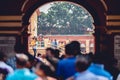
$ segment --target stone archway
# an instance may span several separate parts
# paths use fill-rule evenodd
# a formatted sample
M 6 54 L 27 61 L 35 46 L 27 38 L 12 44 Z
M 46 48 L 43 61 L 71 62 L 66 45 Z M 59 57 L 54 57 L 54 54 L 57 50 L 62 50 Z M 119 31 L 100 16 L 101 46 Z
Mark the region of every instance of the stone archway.
M 95 48 L 96 52 L 99 52 L 105 49 L 101 49 L 104 47 L 101 47 L 101 40 L 103 37 L 107 37 L 102 35 L 106 34 L 105 28 L 106 26 L 106 14 L 105 16 L 106 9 L 102 2 L 100 1 L 94 1 L 94 2 L 90 0 L 83 1 L 79 1 L 69 0 L 69 2 L 72 2 L 82 6 L 91 14 L 94 20 L 95 30 L 93 31 L 95 31 L 94 35 L 95 39 Z M 28 38 L 27 27 L 29 24 L 29 19 L 34 11 L 40 6 L 41 6 L 47 3 L 52 2 L 52 1 L 46 0 L 42 2 L 40 1 L 32 1 L 34 2 L 26 1 L 26 2 L 22 9 L 25 14 L 23 16 L 22 20 L 23 24 L 22 22 L 23 27 L 22 38 L 24 48 L 24 51 L 27 52 L 28 46 L 27 48 L 28 42 Z M 53 1 L 59 1 L 57 0 L 55 0 Z M 64 1 L 63 0 L 59 0 L 60 1 Z M 66 1 L 68 0 L 64 0 L 65 1 Z

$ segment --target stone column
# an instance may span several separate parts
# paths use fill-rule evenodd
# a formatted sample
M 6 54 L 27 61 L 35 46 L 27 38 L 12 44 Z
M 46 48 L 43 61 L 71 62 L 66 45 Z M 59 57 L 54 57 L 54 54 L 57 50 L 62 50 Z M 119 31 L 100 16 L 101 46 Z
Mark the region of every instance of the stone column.
M 95 26 L 95 31 L 94 29 L 95 33 L 93 33 L 93 35 L 95 38 L 95 53 L 99 52 L 100 50 L 100 29 L 96 27 Z
M 21 42 L 22 40 L 23 51 L 24 53 L 28 53 L 28 38 L 30 35 L 28 32 L 28 27 L 27 26 L 29 25 L 24 26 L 25 28 L 23 32 L 22 33 Z

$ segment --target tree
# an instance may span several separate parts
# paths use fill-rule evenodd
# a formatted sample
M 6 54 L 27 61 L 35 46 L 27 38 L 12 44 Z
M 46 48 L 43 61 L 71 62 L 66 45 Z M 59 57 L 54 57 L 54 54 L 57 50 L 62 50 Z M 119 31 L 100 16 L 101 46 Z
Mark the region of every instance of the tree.
M 64 34 L 62 35 L 66 34 L 64 35 L 69 34 L 85 34 L 87 29 L 87 28 L 91 28 L 92 30 L 92 19 L 89 13 L 86 11 L 81 7 L 74 4 L 72 4 L 68 2 L 54 2 L 48 10 L 48 13 L 46 14 L 43 12 L 42 11 L 40 16 L 38 16 L 38 34 L 41 34 L 42 31 L 42 34 Z

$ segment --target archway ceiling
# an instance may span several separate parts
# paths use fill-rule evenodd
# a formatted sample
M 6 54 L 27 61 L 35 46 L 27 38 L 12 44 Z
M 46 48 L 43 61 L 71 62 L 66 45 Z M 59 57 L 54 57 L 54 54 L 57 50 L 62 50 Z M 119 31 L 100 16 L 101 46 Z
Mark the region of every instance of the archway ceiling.
M 0 15 L 21 15 L 22 13 L 21 9 L 22 9 L 23 6 L 26 2 L 30 4 L 29 5 L 31 5 L 37 1 L 39 0 L 0 0 Z M 108 8 L 108 12 L 107 10 L 108 14 L 112 14 L 110 13 L 115 14 L 120 14 L 120 8 L 119 10 L 120 1 L 118 0 L 101 0 L 105 2 Z M 26 6 L 30 7 L 28 5 Z M 50 0 L 46 0 L 48 1 Z M 90 0 L 86 0 L 88 1 Z M 42 0 L 41 1 L 42 3 Z
M 24 8 L 26 5 L 26 9 L 29 8 L 30 8 L 30 6 L 34 4 L 34 3 L 38 1 L 39 0 L 0 0 L 0 34 L 5 31 L 9 31 L 10 33 L 10 31 L 14 33 L 19 33 L 15 31 L 19 31 L 21 29 L 22 23 L 22 17 L 24 14 L 25 9 Z M 119 6 L 120 0 L 102 0 L 100 1 L 104 1 L 107 6 L 108 9 L 106 13 L 108 15 L 120 15 L 120 11 Z M 88 1 L 93 1 L 91 0 L 85 0 Z M 45 0 L 48 1 L 52 1 L 50 0 Z M 42 3 L 42 0 L 41 1 Z M 120 22 L 120 19 L 119 20 Z

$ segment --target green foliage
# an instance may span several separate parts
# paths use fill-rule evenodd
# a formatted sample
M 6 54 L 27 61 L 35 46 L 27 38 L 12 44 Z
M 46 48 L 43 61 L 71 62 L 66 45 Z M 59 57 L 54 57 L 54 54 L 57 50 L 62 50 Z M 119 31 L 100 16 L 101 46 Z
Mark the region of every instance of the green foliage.
M 72 34 L 85 34 L 87 30 L 87 28 L 93 29 L 92 28 L 92 19 L 88 12 L 86 11 L 81 7 L 67 2 L 56 2 L 52 4 L 51 5 L 51 6 L 48 11 L 49 12 L 45 14 L 44 11 L 43 13 L 42 11 L 40 16 L 38 16 L 38 34 L 44 34 L 42 35 L 49 34 L 54 34 L 52 35 L 57 34 L 67 35 Z

